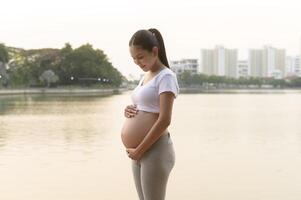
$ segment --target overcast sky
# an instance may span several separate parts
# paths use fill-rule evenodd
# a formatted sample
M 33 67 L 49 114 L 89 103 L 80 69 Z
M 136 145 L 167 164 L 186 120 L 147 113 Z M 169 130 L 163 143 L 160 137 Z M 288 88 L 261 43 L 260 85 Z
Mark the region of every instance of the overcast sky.
M 25 0 L 1 1 L 0 22 L 0 41 L 6 45 L 28 49 L 33 48 L 62 48 L 67 41 L 75 48 L 86 43 L 92 44 L 94 48 L 102 49 L 108 56 L 113 65 L 127 77 L 131 74 L 137 77 L 144 72 L 132 62 L 128 48 L 128 42 L 133 33 L 139 29 L 146 29 L 154 27 L 160 30 L 164 38 L 168 59 L 172 60 L 186 58 L 199 58 L 201 48 L 211 48 L 221 44 L 228 48 L 239 48 L 239 59 L 246 58 L 247 48 L 260 48 L 267 43 L 279 48 L 286 48 L 288 56 L 300 54 L 301 23 L 301 4 L 296 0 L 183 0 L 147 0 L 88 0 L 82 1 L 60 0 Z

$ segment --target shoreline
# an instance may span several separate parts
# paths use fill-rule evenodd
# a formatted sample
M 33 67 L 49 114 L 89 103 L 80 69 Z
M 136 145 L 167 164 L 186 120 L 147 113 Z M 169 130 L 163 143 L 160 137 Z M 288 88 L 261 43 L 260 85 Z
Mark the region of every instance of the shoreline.
M 28 88 L 26 89 L 0 89 L 0 96 L 11 95 L 30 95 L 34 94 L 49 95 L 53 94 L 58 95 L 56 94 L 69 95 L 75 95 L 79 94 L 80 95 L 84 94 L 91 95 L 107 95 L 118 94 L 130 90 L 126 88 L 114 88 L 108 89 L 82 88 Z
M 131 91 L 133 88 L 115 88 L 107 89 L 85 88 L 29 88 L 25 89 L 0 89 L 0 96 L 13 95 L 98 95 L 103 96 L 108 95 L 119 94 L 123 92 Z M 278 88 L 240 88 L 224 89 L 210 88 L 210 89 L 187 87 L 180 87 L 180 93 L 185 94 L 211 94 L 209 93 L 216 94 L 239 94 L 250 93 L 259 94 L 276 93 L 280 94 L 291 93 L 301 93 L 301 89 L 299 88 L 291 89 L 293 88 L 282 88 L 284 89 Z
M 180 88 L 180 93 L 184 94 L 188 94 L 207 93 L 207 94 L 210 93 L 216 94 L 214 93 L 229 94 L 239 94 L 250 93 L 259 94 L 276 93 L 280 94 L 291 93 L 301 93 L 301 89 L 299 88 L 240 88 L 222 89 L 212 88 L 208 89 L 200 88 L 191 88 L 187 87 L 189 88 Z

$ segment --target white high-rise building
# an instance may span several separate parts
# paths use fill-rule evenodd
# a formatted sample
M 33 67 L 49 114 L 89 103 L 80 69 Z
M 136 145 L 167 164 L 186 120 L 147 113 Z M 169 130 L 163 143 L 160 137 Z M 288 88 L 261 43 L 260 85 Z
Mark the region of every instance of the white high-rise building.
M 220 45 L 219 45 L 212 49 L 202 49 L 201 51 L 200 62 L 200 72 L 209 75 L 214 75 L 231 77 L 235 78 L 238 77 L 237 70 L 237 58 L 238 56 L 237 49 L 227 49 Z
M 300 75 L 300 57 L 298 56 L 287 56 L 286 59 L 286 70 L 285 74 L 286 78 L 288 76 L 296 76 Z
M 284 49 L 278 49 L 268 45 L 267 45 L 260 49 L 250 49 L 249 52 L 249 60 L 250 72 L 250 76 L 257 77 L 269 77 L 282 78 L 285 74 L 285 59 L 286 53 Z
M 249 75 L 253 77 L 262 77 L 264 68 L 263 70 L 264 65 L 263 58 L 263 50 L 257 49 L 250 49 L 249 52 L 248 60 L 249 70 Z
M 185 71 L 188 71 L 192 73 L 190 74 L 194 74 L 199 73 L 199 69 L 198 60 L 196 59 L 181 59 L 183 60 L 174 61 L 170 61 L 170 66 L 171 70 L 175 72 L 177 74 L 179 74 Z
M 241 77 L 248 77 L 249 75 L 249 65 L 247 60 L 239 60 L 238 63 L 238 78 Z

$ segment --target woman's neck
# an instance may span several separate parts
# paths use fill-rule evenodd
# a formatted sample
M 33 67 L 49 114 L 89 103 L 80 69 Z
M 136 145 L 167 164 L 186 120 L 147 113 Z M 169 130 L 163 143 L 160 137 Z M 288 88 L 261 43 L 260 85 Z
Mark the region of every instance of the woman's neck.
M 154 74 L 155 74 L 165 68 L 167 67 L 164 65 L 159 61 L 156 63 L 155 64 L 151 70 L 149 70 L 149 73 Z

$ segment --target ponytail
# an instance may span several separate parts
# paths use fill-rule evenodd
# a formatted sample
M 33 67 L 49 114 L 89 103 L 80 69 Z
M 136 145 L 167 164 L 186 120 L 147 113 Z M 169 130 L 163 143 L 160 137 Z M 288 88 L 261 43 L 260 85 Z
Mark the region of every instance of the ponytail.
M 169 64 L 167 59 L 165 47 L 162 35 L 161 34 L 157 29 L 153 28 L 149 29 L 150 33 L 151 31 L 152 33 L 156 38 L 158 42 L 159 48 L 158 46 L 159 50 L 159 58 L 162 63 L 167 67 L 169 68 Z

